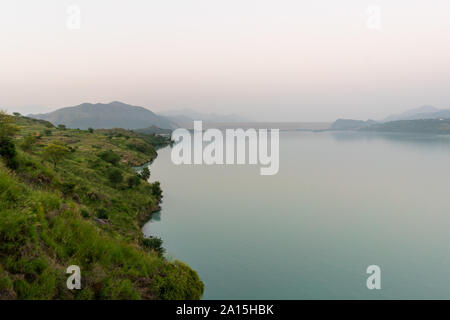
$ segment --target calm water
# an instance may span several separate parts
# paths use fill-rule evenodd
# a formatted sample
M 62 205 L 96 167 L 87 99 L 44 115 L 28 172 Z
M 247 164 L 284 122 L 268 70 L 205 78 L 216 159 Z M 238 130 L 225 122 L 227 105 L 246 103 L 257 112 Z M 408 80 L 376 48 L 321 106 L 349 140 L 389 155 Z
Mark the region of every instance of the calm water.
M 411 298 L 450 298 L 450 137 L 395 135 L 383 134 L 280 132 L 280 172 L 274 176 L 259 176 L 259 165 L 243 166 L 174 166 L 170 159 L 170 148 L 159 150 L 159 156 L 151 166 L 152 180 L 160 180 L 164 192 L 163 211 L 143 227 L 144 233 L 162 237 L 169 256 L 186 262 L 196 270 L 206 285 L 204 299 L 250 299 Z M 381 290 L 367 290 L 366 285 L 366 267 L 372 264 L 380 265 L 382 274 Z

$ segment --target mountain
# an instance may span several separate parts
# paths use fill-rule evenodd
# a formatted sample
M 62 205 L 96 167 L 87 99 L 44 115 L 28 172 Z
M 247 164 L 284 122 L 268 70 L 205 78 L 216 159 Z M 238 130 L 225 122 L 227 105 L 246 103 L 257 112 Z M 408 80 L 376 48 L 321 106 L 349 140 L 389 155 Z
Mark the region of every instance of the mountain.
M 382 123 L 377 123 L 367 127 L 360 128 L 359 130 L 364 131 L 391 132 L 413 133 L 444 134 L 450 134 L 450 119 L 420 119 L 416 120 L 403 120 L 393 121 Z
M 212 113 L 200 113 L 194 110 L 187 108 L 183 108 L 185 109 L 172 110 L 161 112 L 160 114 L 168 118 L 172 121 L 178 124 L 182 124 L 189 123 L 192 125 L 192 121 L 196 120 L 200 120 L 206 122 L 247 122 L 248 120 L 238 115 L 234 114 L 228 114 L 224 115 Z
M 445 117 L 450 117 L 450 110 L 441 110 L 432 106 L 422 106 L 417 108 L 409 110 L 400 114 L 391 115 L 382 120 L 382 122 L 386 122 L 402 120 L 430 119 L 437 119 L 442 117 L 440 113 L 448 116 Z
M 377 123 L 376 121 L 372 120 L 362 121 L 364 120 L 343 119 L 338 119 L 331 125 L 330 130 L 358 130 L 362 128 L 370 126 Z
M 147 109 L 142 107 L 129 105 L 124 103 L 115 101 L 107 104 L 98 103 L 94 104 L 89 103 L 85 103 L 75 106 L 62 108 L 52 112 L 44 114 L 32 114 L 27 116 L 33 118 L 46 120 L 56 125 L 63 124 L 70 128 L 88 129 L 90 127 L 97 129 L 104 128 L 102 129 L 117 128 L 134 129 L 145 128 L 154 126 L 165 129 L 172 129 L 178 126 L 165 117 L 158 115 Z

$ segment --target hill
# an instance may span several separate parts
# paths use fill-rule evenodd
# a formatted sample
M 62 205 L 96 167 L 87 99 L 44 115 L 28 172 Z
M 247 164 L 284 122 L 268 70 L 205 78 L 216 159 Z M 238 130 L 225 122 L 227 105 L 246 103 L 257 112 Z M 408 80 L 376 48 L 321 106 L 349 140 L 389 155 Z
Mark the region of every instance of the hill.
M 145 174 L 135 172 L 132 166 L 143 164 L 157 156 L 155 146 L 167 144 L 166 138 L 153 135 L 145 135 L 122 129 L 82 130 L 56 128 L 49 122 L 18 116 L 14 117 L 0 114 L 0 299 L 199 299 L 203 291 L 203 284 L 191 268 L 180 261 L 169 261 L 164 258 L 160 238 L 144 238 L 140 227 L 158 207 L 163 193 L 157 181 L 149 183 Z M 81 290 L 68 290 L 66 284 L 67 277 L 66 270 L 69 265 L 79 265 L 83 284 Z
M 147 109 L 142 107 L 129 105 L 118 101 L 106 104 L 98 103 L 96 104 L 86 103 L 76 106 L 62 108 L 52 112 L 44 114 L 35 114 L 28 115 L 28 117 L 46 120 L 56 125 L 63 124 L 70 128 L 77 128 L 85 130 L 89 128 L 97 129 L 102 128 L 108 129 L 113 128 L 138 129 L 153 126 L 165 129 L 171 129 L 178 126 L 165 117 L 158 115 Z
M 450 134 L 450 119 L 422 119 L 418 120 L 408 120 L 390 121 L 392 122 L 374 124 L 370 126 L 359 129 L 362 131 L 394 132 L 415 133 L 440 134 Z
M 338 119 L 331 125 L 330 130 L 357 130 L 371 125 L 376 123 L 376 122 L 372 120 L 362 121 L 364 120 L 343 119 Z
M 409 110 L 400 114 L 394 115 L 389 116 L 382 121 L 387 122 L 403 120 L 409 120 L 432 119 L 441 119 L 450 118 L 450 109 L 444 109 L 440 110 L 432 106 L 424 106 Z

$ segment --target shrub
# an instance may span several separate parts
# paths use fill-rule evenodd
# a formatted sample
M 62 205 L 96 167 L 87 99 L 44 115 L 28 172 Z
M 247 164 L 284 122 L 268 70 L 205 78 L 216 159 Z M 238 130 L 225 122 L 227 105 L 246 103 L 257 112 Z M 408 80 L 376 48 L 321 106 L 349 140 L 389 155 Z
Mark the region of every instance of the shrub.
M 96 214 L 99 219 L 107 219 L 109 218 L 107 210 L 104 208 L 99 208 L 96 210 Z
M 118 184 L 122 182 L 123 180 L 123 176 L 120 170 L 116 168 L 109 168 L 107 171 L 107 175 L 110 182 L 114 184 Z
M 139 185 L 141 181 L 140 177 L 136 175 L 132 176 L 129 176 L 127 179 L 127 183 L 130 188 L 132 188 L 136 186 L 140 186 Z
M 150 177 L 150 171 L 148 167 L 145 167 L 139 174 L 140 178 L 141 178 L 147 182 Z
M 151 249 L 155 251 L 160 255 L 162 256 L 165 250 L 162 246 L 163 242 L 161 238 L 150 236 L 149 238 L 145 238 L 142 240 L 142 244 L 144 248 L 146 248 Z
M 63 194 L 67 196 L 73 194 L 75 187 L 75 183 L 70 182 L 66 182 L 62 184 L 62 190 Z
M 155 181 L 151 186 L 152 192 L 152 194 L 156 196 L 158 198 L 160 198 L 162 195 L 162 190 L 160 186 L 160 182 L 159 181 Z
M 24 151 L 30 151 L 37 140 L 37 136 L 35 135 L 30 134 L 26 136 L 25 137 L 22 142 L 20 146 Z
M 120 160 L 120 156 L 111 150 L 107 150 L 99 154 L 99 157 L 103 160 L 113 165 L 117 165 Z
M 90 214 L 87 210 L 82 208 L 80 211 L 81 215 L 85 218 L 89 218 L 90 216 Z
M 18 168 L 17 153 L 14 142 L 9 138 L 4 137 L 6 138 L 1 139 L 0 142 L 0 156 L 2 156 L 6 162 L 6 166 L 11 169 L 14 170 Z

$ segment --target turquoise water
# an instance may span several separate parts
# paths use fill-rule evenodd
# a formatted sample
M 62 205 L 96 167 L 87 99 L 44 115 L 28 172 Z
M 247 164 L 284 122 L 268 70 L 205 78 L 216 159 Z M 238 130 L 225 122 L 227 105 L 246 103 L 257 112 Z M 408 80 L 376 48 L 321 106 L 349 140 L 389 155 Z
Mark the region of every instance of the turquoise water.
M 280 170 L 276 176 L 260 176 L 258 165 L 204 166 L 174 166 L 170 159 L 170 147 L 158 151 L 159 155 L 151 166 L 151 180 L 160 180 L 164 195 L 161 212 L 143 227 L 144 234 L 162 237 L 168 257 L 185 261 L 196 270 L 206 285 L 204 299 L 305 299 L 450 298 L 450 137 L 387 134 L 280 132 Z M 381 267 L 381 290 L 368 290 L 366 286 L 366 267 L 373 264 Z

